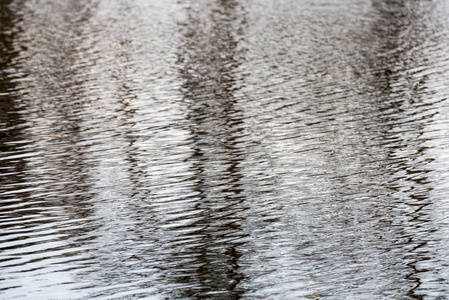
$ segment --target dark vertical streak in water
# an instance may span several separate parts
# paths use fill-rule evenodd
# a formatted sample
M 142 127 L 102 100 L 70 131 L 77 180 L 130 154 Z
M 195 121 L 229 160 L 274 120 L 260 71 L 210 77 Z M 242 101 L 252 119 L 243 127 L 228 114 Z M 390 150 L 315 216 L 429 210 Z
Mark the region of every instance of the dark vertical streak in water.
M 195 209 L 202 211 L 201 218 L 195 225 L 203 228 L 194 234 L 202 235 L 201 244 L 192 249 L 197 258 L 196 280 L 199 287 L 183 295 L 196 298 L 209 297 L 223 299 L 237 299 L 241 293 L 235 288 L 243 277 L 239 269 L 239 242 L 234 240 L 240 238 L 242 233 L 238 221 L 237 214 L 244 199 L 241 181 L 242 175 L 239 165 L 243 154 L 238 144 L 238 140 L 241 136 L 241 116 L 234 94 L 239 84 L 234 77 L 234 69 L 238 66 L 241 53 L 237 50 L 238 34 L 242 27 L 242 9 L 236 1 L 215 1 L 211 3 L 205 2 L 189 8 L 187 21 L 182 28 L 184 43 L 179 51 L 180 75 L 184 81 L 182 91 L 187 112 L 188 126 L 191 132 L 193 153 L 189 160 L 192 165 L 194 176 L 190 179 L 194 182 L 198 197 Z M 193 273 L 183 279 L 192 282 Z
M 21 140 L 23 140 L 23 127 L 25 123 L 18 112 L 19 109 L 17 104 L 16 85 L 13 81 L 14 78 L 11 70 L 13 61 L 18 56 L 18 51 L 14 49 L 13 43 L 17 32 L 15 32 L 15 23 L 18 22 L 18 17 L 10 8 L 11 1 L 2 1 L 0 4 L 0 157 L 2 160 L 0 162 L 0 193 L 5 192 L 5 185 L 22 182 L 20 175 L 24 169 L 25 162 L 21 158 L 13 159 L 7 159 L 10 154 L 20 153 Z
M 411 289 L 406 293 L 410 298 L 421 299 L 425 296 L 417 292 L 421 285 L 420 274 L 430 271 L 418 267 L 419 263 L 430 259 L 427 253 L 427 236 L 437 229 L 432 227 L 431 218 L 426 211 L 426 207 L 432 204 L 429 194 L 432 190 L 431 182 L 427 174 L 432 171 L 427 165 L 432 162 L 432 158 L 425 156 L 428 149 L 424 144 L 426 141 L 423 137 L 425 126 L 437 112 L 431 112 L 425 113 L 428 92 L 426 88 L 427 75 L 415 74 L 410 70 L 418 67 L 433 68 L 425 60 L 425 54 L 419 51 L 421 47 L 433 33 L 426 23 L 426 18 L 434 6 L 429 1 L 424 4 L 420 1 L 373 1 L 373 6 L 378 14 L 378 18 L 373 25 L 372 30 L 373 36 L 378 40 L 381 47 L 369 63 L 374 78 L 371 83 L 374 90 L 373 94 L 378 111 L 380 133 L 385 142 L 384 147 L 389 149 L 388 156 L 391 181 L 389 185 L 393 194 L 399 195 L 408 212 L 401 231 L 397 237 L 403 250 L 403 262 L 411 268 L 410 273 L 405 276 L 406 281 L 413 282 Z M 406 151 L 407 155 L 400 153 Z
M 14 192 L 5 196 L 8 201 L 4 203 L 0 223 L 11 224 L 6 240 L 10 246 L 2 248 L 4 256 L 9 262 L 2 264 L 1 269 L 10 271 L 11 279 L 17 278 L 21 285 L 27 285 L 27 280 L 34 281 L 33 275 L 46 270 L 46 261 L 61 260 L 61 264 L 55 263 L 51 265 L 57 270 L 80 269 L 84 258 L 76 256 L 85 251 L 84 246 L 90 243 L 91 237 L 87 234 L 97 225 L 89 224 L 87 220 L 92 219 L 93 209 L 87 201 L 92 194 L 89 173 L 90 166 L 85 157 L 81 124 L 84 103 L 83 92 L 80 88 L 83 81 L 82 68 L 76 66 L 77 54 L 79 50 L 77 40 L 82 33 L 83 22 L 89 18 L 89 10 L 83 10 L 76 1 L 70 1 L 59 6 L 55 3 L 49 3 L 40 15 L 31 16 L 26 12 L 33 4 L 27 7 L 15 6 L 16 12 L 25 15 L 13 28 L 18 32 L 10 42 L 13 46 L 7 50 L 14 58 L 14 64 L 9 68 L 19 77 L 14 88 L 14 96 L 3 102 L 10 119 L 7 124 L 9 137 L 8 142 L 18 142 L 15 152 L 23 155 L 25 159 L 14 159 L 10 162 L 19 168 L 20 175 L 8 175 L 8 179 L 1 187 L 2 191 L 9 190 Z M 54 19 L 62 15 L 65 17 L 63 24 Z M 71 260 L 72 265 L 63 263 Z M 22 49 L 15 53 L 13 49 Z M 44 4 L 34 3 L 38 6 Z
M 89 198 L 90 182 L 88 170 L 91 168 L 83 152 L 87 149 L 81 145 L 84 139 L 82 133 L 83 111 L 86 100 L 82 88 L 85 79 L 83 77 L 84 68 L 76 66 L 78 53 L 81 50 L 77 41 L 82 35 L 83 24 L 87 21 L 92 11 L 76 1 L 69 1 L 62 4 L 52 3 L 48 6 L 58 12 L 51 16 L 50 9 L 38 21 L 47 22 L 45 30 L 32 37 L 36 41 L 30 40 L 24 41 L 30 44 L 30 48 L 25 52 L 19 67 L 30 78 L 21 85 L 23 100 L 27 103 L 29 111 L 34 113 L 37 118 L 30 118 L 29 123 L 42 128 L 27 133 L 35 143 L 35 150 L 43 152 L 43 157 L 37 157 L 36 168 L 46 168 L 44 176 L 53 183 L 48 186 L 53 193 L 58 188 L 64 196 L 59 195 L 55 197 L 51 195 L 43 196 L 49 206 L 63 207 L 75 219 L 83 219 L 88 217 L 92 212 L 85 200 Z M 41 55 L 49 54 L 44 61 L 34 59 L 33 55 Z M 63 23 L 59 23 L 51 18 L 64 16 Z M 24 23 L 20 26 L 42 26 L 42 24 L 28 24 Z M 46 121 L 45 125 L 39 122 Z M 56 189 L 53 184 L 58 186 Z

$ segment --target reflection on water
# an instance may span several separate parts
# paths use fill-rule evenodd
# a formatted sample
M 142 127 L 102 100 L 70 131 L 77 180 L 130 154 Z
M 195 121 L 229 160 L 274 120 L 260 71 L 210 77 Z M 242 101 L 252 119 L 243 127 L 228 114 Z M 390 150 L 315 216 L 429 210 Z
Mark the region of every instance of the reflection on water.
M 184 43 L 179 48 L 179 57 L 180 75 L 183 82 L 181 90 L 188 130 L 191 156 L 185 161 L 189 163 L 192 175 L 188 180 L 196 196 L 190 199 L 189 207 L 183 208 L 184 212 L 179 223 L 169 229 L 184 240 L 179 246 L 171 247 L 172 259 L 176 262 L 170 272 L 177 283 L 183 283 L 190 288 L 183 290 L 182 297 L 201 297 L 210 296 L 224 298 L 238 298 L 239 292 L 235 289 L 242 277 L 238 261 L 240 254 L 237 247 L 242 243 L 238 240 L 242 237 L 238 214 L 245 200 L 242 183 L 243 174 L 239 164 L 243 159 L 239 140 L 242 136 L 242 117 L 233 94 L 238 85 L 235 79 L 234 71 L 238 64 L 237 37 L 233 36 L 241 30 L 241 9 L 235 1 L 204 2 L 187 8 L 187 17 L 182 29 Z M 187 256 L 190 260 L 181 259 Z M 189 246 L 184 245 L 188 240 Z
M 0 3 L 0 148 L 0 294 L 2 299 L 115 299 L 134 298 L 167 299 L 393 299 L 442 299 L 449 294 L 449 224 L 447 198 L 449 191 L 449 138 L 447 89 L 449 77 L 447 4 L 442 1 L 237 1 L 101 1 L 11 0 Z

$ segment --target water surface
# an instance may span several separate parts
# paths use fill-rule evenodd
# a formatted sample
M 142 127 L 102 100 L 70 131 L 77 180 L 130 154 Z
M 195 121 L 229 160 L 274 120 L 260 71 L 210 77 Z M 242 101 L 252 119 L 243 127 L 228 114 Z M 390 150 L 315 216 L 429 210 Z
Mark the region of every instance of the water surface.
M 375 0 L 228 1 L 12 0 L 0 3 L 0 298 L 7 299 L 443 299 L 449 295 L 449 20 L 449 2 L 443 0 L 425 1 Z

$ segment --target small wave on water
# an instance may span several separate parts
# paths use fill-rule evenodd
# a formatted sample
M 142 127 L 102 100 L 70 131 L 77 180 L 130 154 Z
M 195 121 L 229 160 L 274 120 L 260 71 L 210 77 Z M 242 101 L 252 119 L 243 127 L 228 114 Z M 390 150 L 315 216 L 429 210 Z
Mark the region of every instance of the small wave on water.
M 7 0 L 0 3 L 0 299 L 342 299 L 440 299 L 449 295 L 449 206 L 446 198 L 449 193 L 449 38 L 448 4 L 444 1 L 345 0 L 219 1 L 105 1 Z

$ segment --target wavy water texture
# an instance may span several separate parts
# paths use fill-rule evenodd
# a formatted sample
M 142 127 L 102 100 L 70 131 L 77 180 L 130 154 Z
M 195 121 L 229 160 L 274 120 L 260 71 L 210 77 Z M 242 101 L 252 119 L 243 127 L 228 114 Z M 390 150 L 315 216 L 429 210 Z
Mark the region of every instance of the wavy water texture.
M 448 98 L 449 74 L 449 6 L 446 1 L 356 0 L 209 1 L 39 0 L 8 0 L 0 3 L 0 299 L 439 299 L 449 295 L 449 105 Z

